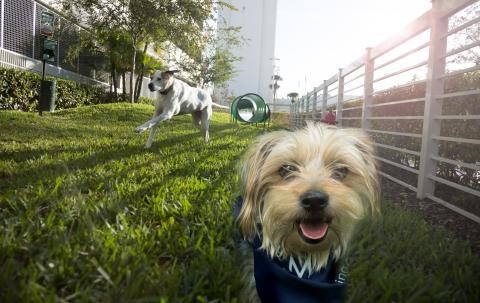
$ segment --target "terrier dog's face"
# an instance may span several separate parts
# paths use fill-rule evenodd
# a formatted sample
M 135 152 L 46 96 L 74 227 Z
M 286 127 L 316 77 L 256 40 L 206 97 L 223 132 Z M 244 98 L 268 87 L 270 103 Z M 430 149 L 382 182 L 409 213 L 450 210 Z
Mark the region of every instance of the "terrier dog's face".
M 312 256 L 312 266 L 317 270 L 326 263 L 330 252 L 336 259 L 344 252 L 353 231 L 355 223 L 367 214 L 378 210 L 377 204 L 379 192 L 373 149 L 368 137 L 359 130 L 349 129 L 340 129 L 309 123 L 306 128 L 295 132 L 282 131 L 269 133 L 261 137 L 249 148 L 242 163 L 240 175 L 244 201 L 238 220 L 242 232 L 245 238 L 251 239 L 257 234 L 262 234 L 262 248 L 266 250 L 271 257 Z
M 174 77 L 174 73 L 177 71 L 169 71 L 163 72 L 159 71 L 155 71 L 155 73 L 151 76 L 151 80 L 148 85 L 149 89 L 152 91 L 163 91 L 169 88 L 173 83 Z

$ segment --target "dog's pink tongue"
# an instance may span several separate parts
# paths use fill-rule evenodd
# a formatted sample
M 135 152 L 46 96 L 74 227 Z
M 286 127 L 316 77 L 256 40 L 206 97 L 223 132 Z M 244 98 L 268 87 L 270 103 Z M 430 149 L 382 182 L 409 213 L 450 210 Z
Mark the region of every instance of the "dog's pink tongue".
M 303 222 L 302 222 L 299 225 L 304 236 L 311 239 L 316 240 L 320 239 L 324 237 L 328 229 L 328 224 L 326 223 Z

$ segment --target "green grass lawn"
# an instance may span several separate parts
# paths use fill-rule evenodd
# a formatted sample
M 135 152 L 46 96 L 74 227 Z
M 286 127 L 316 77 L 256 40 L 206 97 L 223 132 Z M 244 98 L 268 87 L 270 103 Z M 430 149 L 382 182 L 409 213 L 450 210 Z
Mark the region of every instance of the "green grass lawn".
M 230 124 L 228 114 L 215 113 L 211 125 L 211 143 L 204 145 L 198 130 L 192 128 L 190 116 L 177 117 L 161 125 L 151 150 L 143 150 L 147 134 L 136 135 L 133 128 L 151 117 L 153 107 L 145 105 L 109 104 L 60 111 L 41 117 L 35 114 L 0 110 L 0 302 L 181 302 L 236 301 L 240 286 L 240 271 L 231 214 L 231 204 L 237 193 L 237 177 L 235 169 L 239 156 L 252 139 L 264 130 L 260 127 Z M 447 231 L 429 226 L 417 216 L 384 203 L 383 217 L 365 222 L 359 231 L 349 259 L 350 274 L 349 301 L 357 302 L 473 302 L 480 297 L 480 257 L 471 254 L 467 243 L 455 239 Z

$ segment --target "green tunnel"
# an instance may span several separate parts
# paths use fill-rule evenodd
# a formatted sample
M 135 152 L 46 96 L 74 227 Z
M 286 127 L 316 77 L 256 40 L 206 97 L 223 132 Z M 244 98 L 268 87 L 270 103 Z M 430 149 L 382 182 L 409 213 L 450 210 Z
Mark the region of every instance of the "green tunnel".
M 235 120 L 248 123 L 260 123 L 265 122 L 269 120 L 271 114 L 269 106 L 266 104 L 262 97 L 257 94 L 249 93 L 235 98 L 231 105 L 231 114 Z

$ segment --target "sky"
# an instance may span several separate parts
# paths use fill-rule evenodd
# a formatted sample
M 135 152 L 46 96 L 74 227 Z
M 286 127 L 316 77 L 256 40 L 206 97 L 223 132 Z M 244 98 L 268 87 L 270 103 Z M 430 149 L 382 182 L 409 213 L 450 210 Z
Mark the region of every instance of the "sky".
M 431 8 L 431 0 L 277 0 L 277 19 L 275 55 L 279 60 L 275 60 L 276 68 L 283 80 L 278 91 L 278 96 L 282 98 L 291 92 L 298 92 L 301 96 L 338 72 L 338 68 L 345 67 L 363 55 L 366 47 L 373 47 L 397 33 L 409 23 Z

